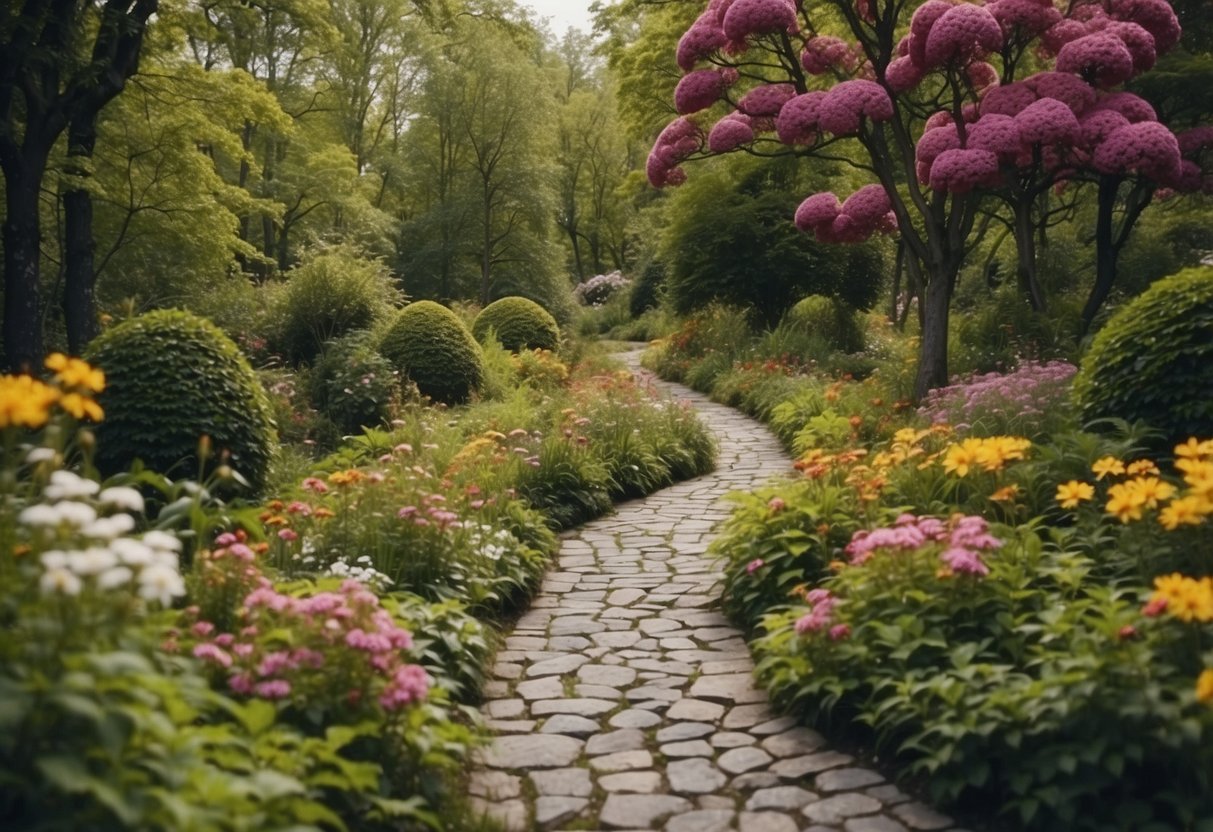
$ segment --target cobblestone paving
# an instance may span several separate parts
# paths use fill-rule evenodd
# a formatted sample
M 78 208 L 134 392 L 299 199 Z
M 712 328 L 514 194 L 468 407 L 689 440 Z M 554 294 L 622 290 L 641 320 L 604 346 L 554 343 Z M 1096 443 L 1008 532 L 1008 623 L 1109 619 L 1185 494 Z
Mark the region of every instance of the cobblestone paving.
M 716 472 L 619 506 L 615 514 L 576 529 L 563 537 L 557 566 L 497 657 L 483 712 L 498 738 L 484 753 L 470 786 L 475 807 L 499 819 L 508 832 L 563 829 L 660 830 L 667 832 L 907 832 L 911 830 L 955 830 L 952 821 L 908 797 L 873 770 L 830 748 L 822 736 L 770 711 L 765 694 L 751 683 L 752 659 L 740 634 L 716 609 L 718 573 L 705 555 L 715 525 L 728 515 L 721 495 L 754 487 L 789 468 L 791 462 L 765 427 L 684 387 L 654 380 L 655 385 L 677 398 L 690 401 L 718 438 L 720 449 Z M 627 353 L 624 360 L 638 369 L 638 353 Z

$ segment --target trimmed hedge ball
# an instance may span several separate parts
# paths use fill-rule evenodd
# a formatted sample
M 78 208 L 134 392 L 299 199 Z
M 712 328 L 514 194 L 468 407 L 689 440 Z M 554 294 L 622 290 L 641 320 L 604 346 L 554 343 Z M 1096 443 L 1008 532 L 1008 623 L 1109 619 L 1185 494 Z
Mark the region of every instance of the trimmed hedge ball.
M 554 350 L 559 346 L 560 332 L 556 320 L 540 305 L 526 298 L 514 296 L 500 299 L 486 306 L 479 314 L 473 323 L 472 331 L 477 341 L 483 342 L 491 330 L 506 349 L 515 352 L 524 349 L 539 349 Z
M 204 477 L 224 462 L 246 479 L 255 493 L 261 491 L 277 440 L 267 396 L 251 366 L 232 340 L 210 321 L 184 311 L 160 309 L 119 324 L 96 339 L 90 347 L 87 358 L 106 372 L 107 386 L 98 399 L 107 414 L 98 427 L 96 464 L 105 476 L 125 470 L 138 459 L 150 469 L 179 478 L 197 476 L 199 438 L 209 436 L 212 447 Z
M 819 337 L 836 349 L 847 353 L 861 351 L 864 346 L 863 330 L 858 321 L 855 311 L 842 301 L 821 295 L 811 295 L 799 301 L 787 311 L 782 324 Z
M 1190 436 L 1213 438 L 1213 267 L 1192 268 L 1155 282 L 1149 289 L 1117 311 L 1095 337 L 1075 379 L 1074 396 L 1084 420 L 1114 417 L 1131 421 L 1139 420 L 1163 431 L 1168 442 L 1180 441 Z
M 473 393 L 479 390 L 484 378 L 483 357 L 479 346 L 466 327 L 452 311 L 434 301 L 418 301 L 402 309 L 381 340 L 378 351 L 402 373 L 414 382 L 421 393 L 438 402 L 449 404 L 460 404 L 469 400 Z

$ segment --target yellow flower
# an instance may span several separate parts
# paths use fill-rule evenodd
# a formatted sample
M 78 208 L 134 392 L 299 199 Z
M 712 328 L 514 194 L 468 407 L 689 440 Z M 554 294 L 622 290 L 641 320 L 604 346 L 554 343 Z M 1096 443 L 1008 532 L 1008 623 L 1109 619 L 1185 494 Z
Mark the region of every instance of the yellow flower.
M 1127 487 L 1138 494 L 1147 508 L 1155 509 L 1160 501 L 1169 499 L 1176 491 L 1175 487 L 1155 477 L 1139 477 L 1124 483 Z
M 1118 484 L 1109 489 L 1109 499 L 1106 506 L 1107 513 L 1114 515 L 1123 523 L 1141 519 L 1146 500 L 1141 493 L 1127 484 Z
M 1105 476 L 1114 475 L 1120 475 L 1125 473 L 1125 466 L 1123 462 L 1111 456 L 1105 456 L 1092 465 L 1092 470 L 1097 476 L 1097 480 L 1102 480 Z
M 1196 689 L 1196 698 L 1199 703 L 1213 703 L 1213 669 L 1205 669 L 1200 675 L 1197 680 Z
M 943 464 L 946 472 L 955 474 L 960 477 L 966 477 L 970 470 L 978 461 L 978 452 L 981 447 L 981 440 L 970 438 L 959 444 L 954 444 L 947 449 Z
M 59 400 L 59 405 L 68 413 L 78 420 L 85 419 L 96 422 L 102 421 L 104 414 L 102 408 L 93 400 L 77 393 L 68 393 Z
M 1128 465 L 1126 470 L 1128 475 L 1135 476 L 1146 474 L 1158 476 L 1161 473 L 1155 463 L 1149 460 L 1144 459 L 1134 461 Z
M 996 502 L 1013 502 L 1019 495 L 1022 491 L 1018 485 L 1012 484 L 999 489 L 990 496 L 990 500 Z
M 1176 462 L 1176 468 L 1181 471 L 1185 482 L 1193 493 L 1213 498 L 1213 461 L 1190 459 L 1181 459 Z
M 93 367 L 83 360 L 66 356 L 60 353 L 53 353 L 46 359 L 45 364 L 47 368 L 56 373 L 56 380 L 66 388 L 82 387 L 92 392 L 97 393 L 103 392 L 106 383 L 103 371 Z
M 29 376 L 0 376 L 0 428 L 16 426 L 32 429 L 41 428 L 49 420 L 51 409 L 60 396 L 59 391 Z
M 1058 485 L 1056 497 L 1062 508 L 1069 509 L 1076 508 L 1080 502 L 1091 500 L 1094 496 L 1094 488 L 1091 484 L 1074 480 Z
M 1208 504 L 1199 497 L 1194 495 L 1175 499 L 1159 513 L 1159 522 L 1168 530 L 1174 530 L 1181 525 L 1198 525 L 1202 523 Z
M 1207 577 L 1198 580 L 1177 573 L 1166 576 L 1161 576 L 1155 579 L 1155 591 L 1150 598 L 1152 602 L 1165 601 L 1167 611 L 1181 620 L 1187 622 L 1195 621 L 1205 623 L 1213 621 L 1213 578 Z
M 1208 440 L 1200 441 L 1194 437 L 1190 437 L 1185 443 L 1175 446 L 1174 451 L 1176 456 L 1182 458 L 1199 459 L 1208 456 L 1213 456 L 1213 440 Z
M 328 477 L 328 481 L 332 484 L 338 486 L 344 486 L 354 484 L 360 482 L 363 478 L 362 473 L 356 470 L 351 469 L 346 471 L 333 473 Z

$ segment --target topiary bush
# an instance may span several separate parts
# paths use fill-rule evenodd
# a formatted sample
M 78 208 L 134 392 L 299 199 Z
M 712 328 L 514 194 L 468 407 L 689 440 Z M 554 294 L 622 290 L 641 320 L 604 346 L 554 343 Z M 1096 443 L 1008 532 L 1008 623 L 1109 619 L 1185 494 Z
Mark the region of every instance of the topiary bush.
M 1142 421 L 1164 432 L 1166 440 L 1179 440 L 1190 436 L 1213 437 L 1213 268 L 1191 268 L 1159 281 L 1115 313 L 1094 339 L 1075 380 L 1074 395 L 1082 417 L 1088 420 L 1110 417 Z
M 818 337 L 837 350 L 845 352 L 858 352 L 864 348 L 863 331 L 854 310 L 839 300 L 819 295 L 810 295 L 797 302 L 785 315 L 783 322 L 784 326 Z
M 183 476 L 197 474 L 199 438 L 209 436 L 212 448 L 205 474 L 224 460 L 247 481 L 253 492 L 261 491 L 277 439 L 267 396 L 252 368 L 232 340 L 208 320 L 180 310 L 159 310 L 128 320 L 98 337 L 90 346 L 88 359 L 106 372 L 107 386 L 98 399 L 107 414 L 97 429 L 97 466 L 106 476 L 126 469 L 137 459 L 153 470 Z
M 421 393 L 438 402 L 449 404 L 465 403 L 480 388 L 484 377 L 483 356 L 479 346 L 468 330 L 452 311 L 434 301 L 418 301 L 403 308 L 383 336 L 378 350 L 400 373 L 413 381 Z
M 287 274 L 288 281 L 276 299 L 274 314 L 278 330 L 275 346 L 292 362 L 309 362 L 319 354 L 325 342 L 354 331 L 370 328 L 374 322 L 387 316 L 400 300 L 400 293 L 393 287 L 391 278 L 381 263 L 362 258 L 347 250 L 339 249 L 317 255 Z
M 473 323 L 472 332 L 477 341 L 483 342 L 491 330 L 496 333 L 497 338 L 505 348 L 513 352 L 525 349 L 537 349 L 554 350 L 558 347 L 560 338 L 559 326 L 551 314 L 538 304 L 525 298 L 515 296 L 500 299 L 490 304 L 482 310 Z
M 359 433 L 362 428 L 379 426 L 388 418 L 393 400 L 400 395 L 399 375 L 390 361 L 375 350 L 371 333 L 360 331 L 326 343 L 310 374 L 310 392 L 313 406 L 326 415 L 343 433 Z

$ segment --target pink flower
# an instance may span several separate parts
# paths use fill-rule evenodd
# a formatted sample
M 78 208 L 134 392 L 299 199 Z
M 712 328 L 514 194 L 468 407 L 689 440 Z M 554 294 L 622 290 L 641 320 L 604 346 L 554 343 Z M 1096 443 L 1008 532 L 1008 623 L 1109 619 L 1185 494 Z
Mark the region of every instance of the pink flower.
M 977 553 L 965 548 L 953 547 L 944 551 L 940 557 L 954 573 L 984 576 L 989 575 L 989 569 L 981 560 Z
M 287 680 L 275 679 L 261 682 L 255 685 L 254 690 L 255 694 L 262 698 L 270 700 L 277 700 L 284 699 L 290 696 L 292 690 L 291 685 Z
M 979 187 L 989 187 L 997 184 L 1000 177 L 998 157 L 988 151 L 971 149 L 944 150 L 931 165 L 929 183 L 933 190 L 944 190 L 961 195 Z
M 235 693 L 242 695 L 251 695 L 254 689 L 254 681 L 252 676 L 247 673 L 241 673 L 230 676 L 228 682 L 231 690 Z
M 1062 72 L 1041 72 L 1024 79 L 1023 84 L 1035 92 L 1039 98 L 1052 98 L 1063 102 L 1079 117 L 1094 105 L 1096 100 L 1096 93 L 1090 86 L 1074 75 Z
M 761 559 L 754 559 L 746 566 L 746 572 L 751 575 L 759 569 L 763 567 L 766 563 Z
M 1037 35 L 1047 30 L 1061 21 L 1063 15 L 1050 3 L 1043 3 L 1038 0 L 995 0 L 986 6 L 997 21 L 1006 35 L 1011 35 L 1017 28 L 1029 35 Z
M 1025 108 L 1036 101 L 1038 97 L 1034 89 L 1022 81 L 991 88 L 982 98 L 980 109 L 981 115 L 992 114 L 1015 116 Z
M 885 73 L 885 79 L 890 89 L 895 92 L 906 92 L 918 86 L 925 76 L 925 70 L 921 65 L 914 62 L 912 58 L 906 56 L 895 58 L 887 67 Z
M 322 480 L 314 477 L 310 477 L 303 480 L 302 486 L 304 489 L 317 494 L 323 494 L 328 492 L 328 485 Z
M 794 33 L 798 28 L 795 6 L 785 0 L 735 0 L 729 7 L 721 20 L 724 33 L 728 39 L 737 42 L 744 41 L 747 37 L 782 32 Z
M 1125 43 L 1115 35 L 1107 32 L 1096 32 L 1066 43 L 1058 52 L 1056 67 L 1058 71 L 1074 73 L 1095 86 L 1104 87 L 1114 86 L 1130 79 L 1135 74 L 1133 57 Z
M 297 540 L 299 536 L 298 533 L 291 529 L 287 528 L 279 529 L 278 536 L 281 540 L 288 542 L 292 542 Z
M 200 638 L 208 636 L 215 630 L 214 624 L 207 621 L 197 621 L 191 628 L 192 633 Z
M 821 75 L 836 67 L 847 69 L 853 69 L 856 63 L 855 54 L 847 43 L 839 38 L 831 36 L 814 36 L 806 41 L 801 56 L 801 64 L 808 73 L 815 75 Z
M 841 212 L 841 203 L 836 195 L 832 193 L 825 192 L 812 195 L 804 200 L 799 207 L 795 216 L 795 225 L 801 230 L 807 232 L 812 231 L 820 226 L 830 224 Z
M 679 67 L 686 71 L 691 71 L 699 61 L 707 58 L 724 47 L 727 39 L 716 17 L 715 12 L 709 9 L 704 12 L 680 39 L 676 53 L 676 59 Z
M 1022 141 L 1028 144 L 1053 145 L 1058 144 L 1071 145 L 1077 142 L 1080 135 L 1079 123 L 1072 109 L 1054 98 L 1041 98 L 1021 111 L 1014 119 Z
M 733 113 L 717 122 L 709 133 L 708 142 L 709 149 L 714 153 L 724 153 L 729 152 L 743 145 L 753 142 L 755 137 L 749 118 L 743 114 Z
M 1165 0 L 1112 0 L 1108 5 L 1112 17 L 1118 20 L 1135 22 L 1150 33 L 1154 40 L 1156 50 L 1160 54 L 1167 52 L 1178 44 L 1181 34 L 1180 24 L 1170 3 Z
M 727 86 L 719 71 L 712 68 L 690 72 L 679 81 L 674 94 L 675 107 L 678 113 L 686 115 L 708 108 L 721 99 Z
M 1169 184 L 1178 180 L 1181 172 L 1181 160 L 1178 142 L 1173 133 L 1163 125 L 1156 122 L 1141 122 L 1120 128 L 1111 133 L 1102 144 L 1095 149 L 1093 160 L 1094 166 L 1102 172 L 1113 174 L 1135 173 L 1149 178 L 1161 184 Z
M 866 80 L 850 80 L 838 84 L 830 89 L 820 107 L 820 125 L 823 130 L 838 136 L 857 135 L 864 117 L 873 122 L 886 121 L 893 117 L 893 103 L 886 90 L 875 82 Z
M 394 711 L 413 703 L 423 700 L 428 693 L 430 682 L 428 675 L 419 665 L 408 664 L 400 667 L 396 670 L 391 681 L 378 698 L 385 710 Z
M 837 641 L 845 639 L 851 635 L 851 627 L 846 624 L 839 624 L 832 627 L 829 632 L 829 636 L 832 641 Z
M 821 91 L 813 91 L 790 99 L 782 106 L 776 121 L 776 131 L 780 141 L 788 145 L 809 145 L 815 143 L 819 136 L 818 125 L 820 107 L 827 94 Z
M 792 84 L 768 84 L 756 87 L 748 92 L 737 104 L 737 108 L 742 114 L 757 118 L 773 118 L 777 117 L 786 103 L 796 96 L 796 90 Z
M 774 497 L 768 501 L 767 506 L 770 511 L 777 513 L 784 510 L 786 503 L 782 498 Z
M 922 62 L 924 66 L 933 67 L 951 63 L 964 64 L 976 57 L 999 50 L 1003 43 L 1002 30 L 998 22 L 986 8 L 969 3 L 962 3 L 951 7 L 936 20 L 928 32 Z
M 226 668 L 231 666 L 232 662 L 231 656 L 226 652 L 215 645 L 210 643 L 200 643 L 194 647 L 192 653 L 194 657 L 220 666 Z

